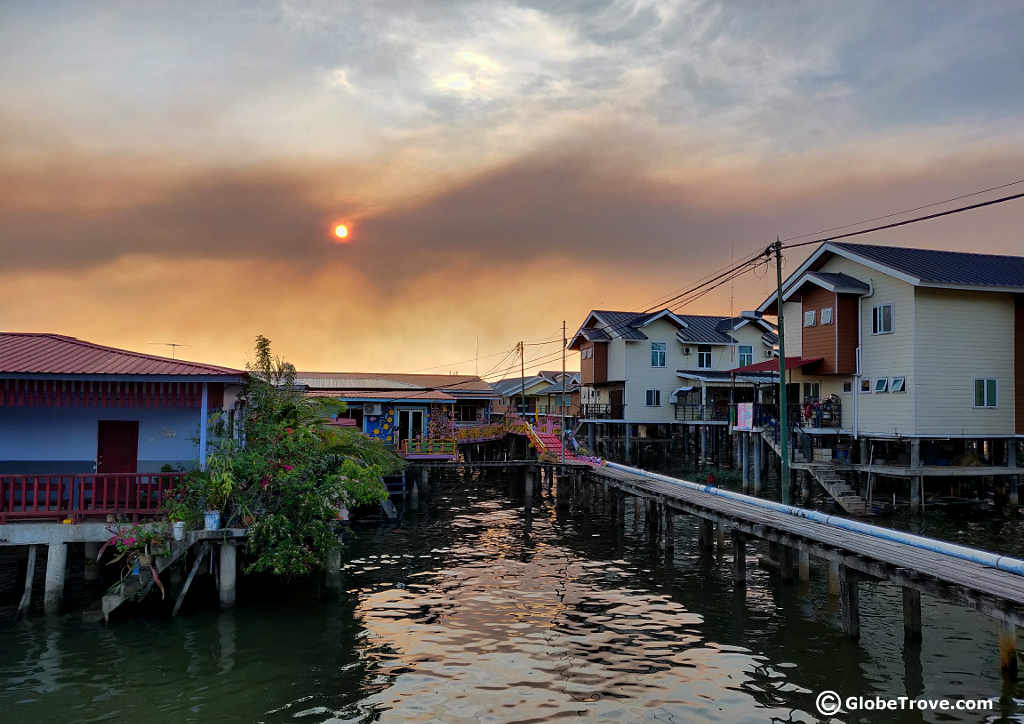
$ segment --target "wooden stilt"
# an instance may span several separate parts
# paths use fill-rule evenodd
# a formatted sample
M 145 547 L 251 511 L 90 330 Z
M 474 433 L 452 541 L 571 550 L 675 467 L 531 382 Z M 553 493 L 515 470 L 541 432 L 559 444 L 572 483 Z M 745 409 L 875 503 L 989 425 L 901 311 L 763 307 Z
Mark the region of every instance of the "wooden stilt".
M 840 596 L 840 564 L 838 560 L 830 560 L 828 570 L 828 592 L 830 596 L 836 597 Z
M 1005 681 L 1018 681 L 1018 665 L 1016 627 L 1013 623 L 1001 622 L 999 638 L 1000 650 L 1000 660 L 1002 675 Z
M 183 587 L 179 594 L 172 611 L 172 617 L 177 615 L 182 605 L 186 595 L 199 568 L 204 560 L 209 549 L 208 543 L 203 542 L 200 547 L 193 565 L 190 571 Z
M 18 607 L 17 615 L 19 619 L 26 614 L 31 604 L 31 597 L 35 572 L 38 550 L 38 545 L 29 546 L 27 566 L 24 591 Z
M 860 625 L 858 581 L 854 572 L 844 566 L 840 566 L 839 578 L 840 586 L 841 616 L 843 629 L 848 636 L 853 639 L 859 639 L 860 633 Z
M 919 641 L 922 635 L 921 628 L 921 596 L 919 590 L 907 587 L 902 587 L 904 630 L 904 637 L 905 641 Z
M 732 529 L 733 553 L 733 562 L 732 573 L 734 582 L 744 584 L 746 579 L 746 562 L 745 539 L 742 533 L 736 529 Z

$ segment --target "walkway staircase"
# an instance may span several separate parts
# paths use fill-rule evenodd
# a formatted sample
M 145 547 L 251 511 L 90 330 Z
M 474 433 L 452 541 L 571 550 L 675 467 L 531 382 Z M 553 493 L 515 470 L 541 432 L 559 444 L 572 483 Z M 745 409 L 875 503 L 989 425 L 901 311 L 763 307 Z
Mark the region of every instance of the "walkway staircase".
M 815 461 L 811 462 L 807 460 L 798 447 L 793 447 L 792 452 L 792 461 L 800 465 L 800 469 L 806 469 L 820 485 L 836 502 L 845 513 L 856 516 L 866 517 L 875 514 L 867 500 L 854 491 L 843 479 L 838 473 L 832 463 Z M 772 430 L 762 430 L 762 437 L 778 456 L 780 454 L 779 444 L 773 439 Z

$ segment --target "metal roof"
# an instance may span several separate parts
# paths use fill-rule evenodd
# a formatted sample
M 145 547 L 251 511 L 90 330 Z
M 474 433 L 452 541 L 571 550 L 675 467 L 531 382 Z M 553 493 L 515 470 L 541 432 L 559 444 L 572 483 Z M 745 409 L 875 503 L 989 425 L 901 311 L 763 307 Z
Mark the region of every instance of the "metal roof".
M 477 375 L 448 375 L 426 374 L 327 372 L 304 371 L 296 373 L 296 384 L 310 389 L 386 391 L 406 392 L 419 390 L 436 389 L 458 396 L 496 396 L 496 390 Z
M 914 277 L 924 284 L 947 284 L 961 286 L 983 286 L 1024 288 L 1024 256 L 1013 256 L 861 244 L 845 243 L 833 243 L 833 246 L 863 257 Z
M 701 315 L 679 315 L 689 325 L 684 329 L 680 329 L 676 334 L 681 342 L 693 344 L 699 343 L 714 344 L 732 344 L 737 341 L 725 332 L 739 324 L 742 319 L 726 317 Z
M 226 376 L 243 377 L 248 373 L 236 369 L 163 357 L 100 345 L 59 334 L 0 332 L 0 374 L 80 375 L 143 376 Z

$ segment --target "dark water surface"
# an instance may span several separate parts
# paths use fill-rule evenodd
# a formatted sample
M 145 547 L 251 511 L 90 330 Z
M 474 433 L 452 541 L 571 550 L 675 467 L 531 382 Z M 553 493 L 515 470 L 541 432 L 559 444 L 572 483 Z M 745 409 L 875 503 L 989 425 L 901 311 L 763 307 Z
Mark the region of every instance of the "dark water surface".
M 862 638 L 854 643 L 840 633 L 838 603 L 828 597 L 822 574 L 815 568 L 809 589 L 783 583 L 756 563 L 762 548 L 748 549 L 748 582 L 744 590 L 732 584 L 730 546 L 708 561 L 697 555 L 695 525 L 685 517 L 676 518 L 676 550 L 670 562 L 647 544 L 642 517 L 627 507 L 626 531 L 617 531 L 605 515 L 560 510 L 547 490 L 535 498 L 531 515 L 523 512 L 521 484 L 499 477 L 462 481 L 451 477 L 397 527 L 360 527 L 345 568 L 346 596 L 326 604 L 302 590 L 287 598 L 276 591 L 242 590 L 239 608 L 229 613 L 199 612 L 173 620 L 161 617 L 122 620 L 109 626 L 83 623 L 74 613 L 56 620 L 35 618 L 0 631 L 0 721 L 23 722 L 337 722 L 381 720 L 439 722 L 639 721 L 818 722 L 814 701 L 819 690 L 866 695 L 995 699 L 997 709 L 989 714 L 840 714 L 841 721 L 1024 721 L 1024 685 L 1003 686 L 998 670 L 997 625 L 976 613 L 923 596 L 924 639 L 918 650 L 904 651 L 900 589 L 885 584 L 861 583 Z

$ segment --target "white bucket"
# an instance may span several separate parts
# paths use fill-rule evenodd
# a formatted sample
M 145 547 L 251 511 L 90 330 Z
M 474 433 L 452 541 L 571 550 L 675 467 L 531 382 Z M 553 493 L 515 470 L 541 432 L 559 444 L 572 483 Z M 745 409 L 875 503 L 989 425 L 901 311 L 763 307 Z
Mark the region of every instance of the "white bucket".
M 174 540 L 179 541 L 184 540 L 185 532 L 185 527 L 186 525 L 184 521 L 177 521 L 173 523 L 173 536 Z
M 216 530 L 220 528 L 221 522 L 221 513 L 218 509 L 217 511 L 207 511 L 205 514 L 205 530 Z

